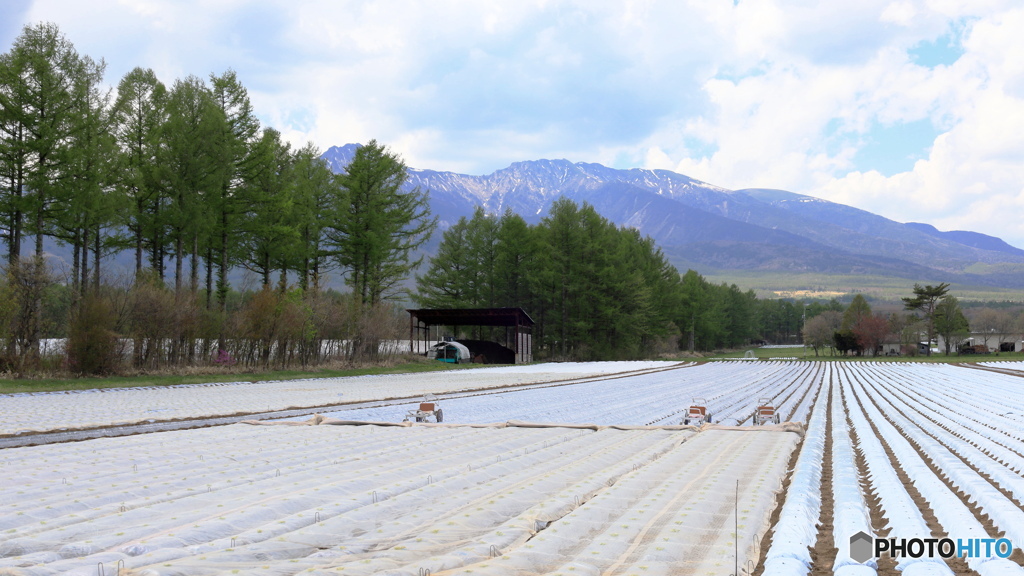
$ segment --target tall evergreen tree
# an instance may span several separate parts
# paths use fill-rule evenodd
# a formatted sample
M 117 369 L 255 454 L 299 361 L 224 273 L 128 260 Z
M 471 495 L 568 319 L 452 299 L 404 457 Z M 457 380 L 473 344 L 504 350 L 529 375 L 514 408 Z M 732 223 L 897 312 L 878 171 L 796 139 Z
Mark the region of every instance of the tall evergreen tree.
M 906 310 L 922 312 L 926 323 L 928 340 L 927 355 L 931 356 L 931 343 L 935 335 L 935 309 L 938 303 L 948 292 L 950 284 L 946 283 L 941 283 L 935 286 L 930 285 L 922 286 L 916 282 L 913 289 L 914 296 L 901 298 Z
M 54 233 L 57 238 L 73 245 L 73 289 L 77 288 L 81 296 L 88 290 L 90 272 L 89 257 L 92 252 L 92 287 L 97 291 L 100 285 L 101 259 L 104 253 L 119 247 L 118 237 L 111 236 L 110 231 L 116 219 L 116 198 L 111 194 L 112 164 L 115 160 L 114 143 L 110 130 L 109 93 L 99 87 L 100 75 L 90 75 L 82 85 L 78 100 L 78 125 L 71 137 L 74 153 L 71 157 L 70 177 L 65 188 L 66 201 L 60 203 L 61 208 L 54 222 Z
M 472 218 L 468 222 L 464 249 L 469 257 L 468 261 L 467 304 L 471 307 L 494 307 L 496 303 L 496 278 L 498 230 L 499 228 L 498 219 L 493 215 L 486 214 L 482 207 L 477 207 Z
M 166 203 L 162 182 L 161 137 L 166 120 L 167 90 L 151 69 L 134 68 L 118 84 L 118 96 L 112 111 L 112 130 L 119 153 L 116 170 L 116 189 L 123 200 L 122 222 L 129 232 L 134 253 L 136 277 L 142 272 L 144 253 L 150 247 L 150 262 L 159 277 L 163 277 L 162 256 L 155 251 L 161 244 L 160 237 L 163 231 L 161 210 Z
M 678 316 L 680 326 L 684 332 L 685 346 L 690 352 L 700 349 L 707 349 L 703 340 L 705 320 L 707 308 L 702 305 L 705 300 L 705 294 L 707 290 L 707 283 L 699 273 L 691 269 L 686 272 L 683 276 L 680 288 L 680 304 Z
M 469 223 L 465 217 L 461 217 L 454 225 L 444 232 L 436 253 L 431 259 L 426 273 L 417 277 L 418 292 L 416 299 L 419 305 L 425 308 L 449 309 L 454 308 L 469 308 L 474 306 L 467 296 L 469 287 L 472 267 L 470 252 L 467 248 Z
M 186 255 L 191 259 L 190 289 L 194 294 L 198 289 L 198 261 L 200 237 L 207 232 L 210 222 L 207 204 L 211 190 L 216 188 L 217 162 L 218 155 L 216 129 L 223 121 L 222 113 L 216 106 L 209 90 L 198 77 L 190 76 L 185 79 L 176 81 L 169 95 L 168 108 L 168 120 L 165 124 L 166 159 L 170 202 L 167 210 L 170 239 L 173 243 L 175 266 L 175 290 L 180 291 L 184 284 L 183 265 Z
M 852 300 L 849 306 L 843 313 L 843 321 L 841 327 L 843 331 L 853 330 L 858 323 L 864 318 L 870 317 L 872 313 L 871 307 L 862 294 L 856 294 Z
M 426 193 L 418 190 L 403 191 L 402 187 L 408 178 L 404 161 L 372 139 L 368 144 L 360 147 L 339 181 L 341 189 L 327 236 L 338 264 L 346 273 L 346 282 L 352 289 L 359 306 L 371 306 L 398 294 L 401 283 L 420 262 L 413 258 L 413 252 L 427 241 L 436 226 L 436 218 L 430 217 Z
M 73 181 L 83 167 L 83 155 L 92 153 L 91 149 L 82 149 L 84 131 L 89 130 L 92 120 L 87 112 L 94 87 L 102 80 L 104 65 L 80 54 L 54 23 L 42 23 L 25 27 L 0 65 L 4 87 L 0 92 L 5 139 L 3 151 L 6 179 L 14 184 L 8 198 L 8 212 L 13 218 L 9 225 L 9 263 L 14 265 L 12 272 L 18 274 L 17 253 L 20 249 L 22 232 L 34 235 L 35 271 L 45 268 L 43 237 L 54 235 L 56 230 L 75 228 L 67 219 L 79 217 L 66 209 L 72 202 Z M 39 343 L 39 320 L 42 314 L 42 295 L 40 291 L 32 300 L 33 312 L 24 316 L 34 319 L 32 325 L 25 328 L 27 334 L 26 345 L 37 351 Z
M 31 97 L 24 75 L 25 54 L 12 52 L 0 54 L 0 195 L 0 225 L 7 248 L 7 267 L 14 270 L 20 258 L 25 215 L 26 181 L 32 169 L 32 150 L 30 146 L 31 135 L 28 124 L 27 102 Z
M 220 111 L 220 121 L 214 133 L 216 145 L 216 177 L 218 181 L 215 192 L 207 200 L 212 213 L 211 224 L 212 228 L 208 246 L 207 283 L 208 295 L 213 286 L 210 270 L 211 263 L 217 267 L 216 291 L 219 310 L 224 313 L 229 288 L 227 276 L 232 264 L 232 259 L 241 238 L 236 232 L 235 219 L 248 210 L 248 201 L 240 190 L 246 180 L 252 177 L 250 162 L 251 154 L 259 135 L 260 126 L 255 116 L 246 90 L 233 70 L 228 70 L 219 76 L 211 75 L 212 94 L 215 105 Z
M 292 264 L 298 275 L 300 287 L 304 292 L 311 289 L 315 293 L 319 292 L 321 275 L 325 271 L 327 254 L 323 244 L 323 222 L 320 215 L 327 213 L 338 190 L 337 181 L 326 162 L 321 157 L 319 149 L 311 142 L 294 153 L 292 172 L 293 177 L 294 221 L 297 227 L 300 241 Z
M 494 279 L 496 284 L 495 293 L 496 306 L 505 307 L 521 307 L 528 309 L 533 308 L 533 282 L 537 260 L 537 246 L 536 235 L 523 218 L 508 209 L 502 216 L 498 224 Z
M 249 209 L 245 219 L 239 223 L 242 230 L 243 248 L 240 263 L 246 268 L 259 274 L 264 288 L 270 287 L 272 270 L 280 271 L 279 289 L 282 293 L 286 289 L 289 258 L 296 251 L 300 232 L 295 220 L 292 173 L 292 157 L 289 145 L 281 140 L 279 131 L 266 127 L 253 153 L 250 175 L 245 190 Z
M 541 293 L 545 299 L 545 324 L 543 345 L 561 357 L 569 357 L 575 353 L 574 324 L 579 315 L 579 305 L 583 300 L 580 290 L 580 268 L 587 238 L 583 235 L 578 205 L 566 199 L 558 199 L 553 203 L 548 215 L 542 222 L 540 228 L 541 240 L 543 244 L 540 277 Z

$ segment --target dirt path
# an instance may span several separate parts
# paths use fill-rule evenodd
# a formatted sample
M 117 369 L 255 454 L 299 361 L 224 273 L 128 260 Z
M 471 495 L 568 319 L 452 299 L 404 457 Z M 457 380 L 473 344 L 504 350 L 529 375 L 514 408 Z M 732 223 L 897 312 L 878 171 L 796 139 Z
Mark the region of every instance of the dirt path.
M 1020 507 L 1024 502 L 1017 501 L 1011 492 L 1003 488 L 990 476 L 977 467 L 958 453 L 955 448 L 942 439 L 927 430 L 921 429 L 922 433 L 927 435 L 939 444 L 946 449 L 966 466 L 970 468 L 976 473 L 990 483 L 992 487 L 1001 493 L 1012 502 L 1016 502 Z M 976 448 L 995 462 L 1004 465 L 998 460 L 976 443 L 970 442 L 957 435 L 955 431 L 930 417 L 919 410 L 915 410 L 921 417 L 925 419 Z M 894 407 L 897 413 L 907 419 L 907 415 L 903 410 Z
M 971 501 L 968 494 L 956 487 L 934 462 L 926 454 L 914 439 L 905 434 L 903 435 L 929 468 L 963 503 L 968 508 L 990 536 L 996 538 L 1002 538 L 1006 536 L 1004 532 L 999 529 L 979 505 Z M 1018 548 L 1009 559 L 1019 565 L 1024 566 L 1024 551 Z M 987 475 L 983 475 L 974 467 L 964 461 L 973 470 L 988 481 L 995 488 L 1006 496 L 1006 492 L 993 483 Z M 885 415 L 885 409 L 872 397 L 871 400 L 880 411 Z M 906 417 L 904 413 L 894 406 L 888 406 L 901 416 Z M 890 424 L 899 430 L 894 420 L 890 417 L 886 417 Z M 963 461 L 956 453 L 951 451 L 954 456 Z M 876 387 L 870 386 L 873 390 L 877 391 Z M 928 434 L 923 429 L 922 433 Z M 1011 497 L 1010 502 L 1014 501 Z
M 889 459 L 890 465 L 896 472 L 905 489 L 917 506 L 932 533 L 932 537 L 942 538 L 947 536 L 947 532 L 938 520 L 933 510 L 914 485 L 912 480 L 899 464 L 895 455 L 891 448 L 880 433 L 875 423 L 867 418 L 868 423 L 879 440 Z M 954 557 L 946 560 L 947 565 L 957 575 L 973 575 L 978 574 L 970 569 L 965 560 Z M 973 508 L 972 512 L 990 535 L 994 533 L 990 519 L 986 523 Z M 951 487 L 949 488 L 967 505 L 966 496 Z M 922 459 L 934 470 L 934 465 L 921 454 Z M 866 398 L 880 410 L 882 409 L 875 400 L 870 398 Z M 855 397 L 862 407 L 864 402 L 855 391 Z M 911 441 L 911 445 L 920 453 L 919 447 Z
M 847 409 L 847 424 L 849 428 L 852 442 L 861 490 L 869 510 L 871 525 L 874 530 L 876 537 L 888 538 L 891 530 L 888 526 L 881 505 L 881 500 L 868 478 L 868 471 L 866 459 L 859 447 L 860 441 L 853 422 L 849 417 L 849 409 Z M 881 576 L 897 576 L 902 573 L 896 568 L 896 560 L 889 556 L 877 557 L 877 573 Z M 848 406 L 853 399 L 844 397 L 844 400 Z
M 798 401 L 794 404 L 792 409 L 783 421 L 792 421 L 797 412 L 807 395 L 816 387 L 813 378 L 811 382 L 806 388 Z M 821 369 L 819 365 L 816 364 L 813 368 L 809 368 L 814 372 L 814 375 L 818 375 Z M 813 412 L 814 403 L 812 402 L 809 413 Z M 818 384 L 817 389 L 820 392 L 822 386 Z M 817 402 L 817 396 L 814 401 Z
M 810 572 L 811 576 L 833 576 L 833 567 L 838 551 L 834 544 L 834 511 L 832 455 L 832 449 L 833 445 L 831 412 L 832 408 L 831 389 L 835 384 L 830 380 L 827 386 L 823 385 L 821 393 L 827 394 L 828 399 L 825 425 L 826 429 L 825 446 L 823 456 L 821 491 L 821 510 L 818 523 L 819 527 L 816 543 L 811 550 L 812 563 Z

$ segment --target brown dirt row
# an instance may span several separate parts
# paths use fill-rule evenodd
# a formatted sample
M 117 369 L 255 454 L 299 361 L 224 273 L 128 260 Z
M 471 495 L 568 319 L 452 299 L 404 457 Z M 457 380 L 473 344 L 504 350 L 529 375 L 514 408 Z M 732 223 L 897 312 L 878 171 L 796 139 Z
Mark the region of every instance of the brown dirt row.
M 880 433 L 876 425 L 868 419 L 869 424 L 874 434 L 881 444 L 888 457 L 890 466 L 894 469 L 903 486 L 917 506 L 931 532 L 931 536 L 938 538 L 946 535 L 933 510 L 914 485 L 908 474 L 899 465 L 894 453 Z M 978 574 L 971 569 L 963 559 L 954 557 L 945 561 L 955 575 L 973 575 Z M 863 404 L 859 397 L 855 399 L 863 410 Z
M 864 495 L 868 509 L 872 527 L 877 537 L 889 537 L 891 530 L 886 524 L 884 513 L 881 507 L 881 500 L 878 494 L 873 488 L 868 478 L 867 462 L 863 454 L 858 448 L 860 440 L 849 417 L 849 411 L 847 408 L 847 424 L 849 428 L 854 450 L 855 458 L 861 490 Z M 896 560 L 889 556 L 883 556 L 877 559 L 877 573 L 882 576 L 899 576 L 902 572 L 896 569 Z M 845 403 L 849 404 L 853 399 L 844 397 Z
M 1015 445 L 1011 443 L 1004 443 L 994 439 L 991 439 L 992 442 L 1010 451 L 1023 458 L 1024 458 L 1024 451 L 1021 450 L 1019 445 Z M 916 411 L 930 421 L 954 435 L 960 437 L 952 427 L 945 425 L 942 421 L 937 421 L 920 410 Z M 969 418 L 980 425 L 992 429 L 997 430 L 999 429 L 986 422 L 983 422 L 974 418 Z M 964 440 L 987 454 L 998 462 L 999 460 L 990 454 L 981 446 L 973 442 L 967 441 L 965 438 Z M 970 417 L 965 415 L 960 416 L 968 418 Z
M 918 443 L 904 434 L 904 436 L 933 473 L 937 477 L 944 482 L 949 490 L 953 492 L 972 513 L 990 537 L 1000 538 L 1005 537 L 1005 533 L 997 528 L 991 519 L 982 508 L 968 499 L 968 495 L 958 488 L 954 486 L 950 480 L 924 452 Z M 1009 559 L 1020 565 L 1024 566 L 1024 552 L 1018 548 Z M 884 416 L 885 411 L 874 398 L 869 398 Z M 892 418 L 886 417 L 890 424 L 897 427 Z
M 931 437 L 963 463 L 989 482 L 992 486 L 1012 502 L 1016 502 L 1019 508 L 1024 502 L 1017 501 L 1012 493 L 1002 487 L 990 476 L 982 471 L 955 451 L 953 447 L 938 437 L 922 429 L 922 432 Z M 960 438 L 952 429 L 941 422 L 935 420 L 919 410 L 914 410 L 921 416 L 951 434 Z M 979 445 L 961 438 L 965 442 L 976 448 L 988 456 L 1001 465 L 1005 465 L 986 451 Z M 906 418 L 906 413 L 894 407 L 899 414 Z
M 796 411 L 810 392 L 815 387 L 813 379 L 812 379 L 811 383 L 806 387 L 803 393 L 798 400 L 794 404 L 792 409 L 782 421 L 791 421 L 795 415 Z M 808 366 L 808 370 L 816 373 L 821 370 L 820 364 L 812 367 Z M 817 386 L 819 392 L 822 386 Z M 813 410 L 814 403 L 810 409 Z
M 973 363 L 954 363 L 955 366 L 998 373 L 1005 375 L 1020 377 L 1024 377 L 1024 372 L 1019 371 L 1007 368 L 1001 368 L 977 365 Z
M 759 556 L 753 576 L 760 576 L 764 572 L 766 558 L 772 543 L 773 530 L 778 522 L 787 497 L 788 492 L 799 456 L 804 444 L 805 434 L 794 448 L 787 466 L 787 473 L 782 484 L 782 491 L 769 520 L 769 528 L 761 539 L 759 550 Z M 812 412 L 815 405 L 822 399 L 821 393 L 825 386 L 818 386 L 818 393 L 811 407 Z M 805 396 L 815 386 L 811 384 L 805 392 Z M 798 404 L 803 401 L 803 396 Z
M 965 406 L 978 408 L 970 403 L 969 396 L 965 396 L 961 391 L 954 391 L 947 389 L 938 391 L 938 395 L 947 398 L 949 401 L 948 406 L 953 406 L 958 407 Z M 1001 431 L 999 427 L 987 421 L 977 418 L 974 412 L 960 412 L 955 415 L 961 418 L 968 419 L 981 426 L 997 431 Z M 993 440 L 996 443 L 1018 454 L 1019 456 L 1024 457 L 1024 451 L 1018 450 L 1019 442 L 1011 440 L 1009 443 L 1004 443 Z M 899 386 L 906 389 L 906 386 L 887 377 L 885 382 L 891 382 L 893 386 Z M 960 392 L 959 396 L 956 392 Z
M 826 436 L 823 457 L 821 492 L 821 510 L 818 524 L 819 528 L 815 544 L 811 551 L 812 564 L 810 572 L 811 576 L 833 576 L 833 567 L 838 551 L 834 544 L 834 503 L 832 479 L 833 475 L 832 458 L 833 441 L 831 427 L 831 411 L 832 405 L 831 388 L 834 384 L 830 381 L 827 388 L 823 385 L 822 392 L 827 394 L 828 401 L 826 411 Z

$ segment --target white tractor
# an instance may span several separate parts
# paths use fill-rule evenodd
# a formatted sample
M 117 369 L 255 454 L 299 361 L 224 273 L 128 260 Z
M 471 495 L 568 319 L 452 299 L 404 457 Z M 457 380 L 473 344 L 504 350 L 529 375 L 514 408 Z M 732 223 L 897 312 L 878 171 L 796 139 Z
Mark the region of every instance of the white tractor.
M 407 422 L 411 419 L 417 422 L 434 422 L 439 423 L 443 422 L 443 412 L 435 396 L 431 394 L 427 394 L 419 405 L 418 409 L 410 410 L 402 421 Z
M 693 398 L 693 403 L 689 408 L 686 415 L 683 420 L 683 424 L 688 425 L 701 425 L 705 423 L 711 423 L 711 415 L 707 409 L 707 401 L 703 398 Z
M 773 400 L 769 397 L 763 397 L 758 399 L 758 405 L 754 412 L 752 420 L 752 425 L 780 424 L 780 417 L 774 406 Z

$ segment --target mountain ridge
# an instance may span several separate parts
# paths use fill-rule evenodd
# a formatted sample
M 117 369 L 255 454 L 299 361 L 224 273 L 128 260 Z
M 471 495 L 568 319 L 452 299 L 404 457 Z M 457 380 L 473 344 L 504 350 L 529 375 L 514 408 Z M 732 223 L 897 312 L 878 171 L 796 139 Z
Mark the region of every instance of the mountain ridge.
M 696 262 L 720 269 L 753 270 L 799 270 L 805 272 L 896 275 L 917 281 L 952 281 L 1002 287 L 1017 285 L 1019 274 L 977 274 L 966 271 L 974 264 L 1024 264 L 1024 251 L 995 237 L 965 231 L 941 232 L 926 224 L 896 222 L 871 212 L 817 198 L 782 190 L 755 188 L 731 190 L 667 170 L 609 168 L 600 164 L 543 159 L 518 161 L 484 176 L 409 167 L 406 187 L 430 191 L 431 207 L 445 229 L 464 217 L 471 217 L 477 205 L 496 215 L 510 209 L 531 223 L 539 223 L 558 197 L 588 203 L 615 224 L 632 227 L 655 240 L 669 254 L 680 255 L 676 261 Z M 328 149 L 322 156 L 335 172 L 342 172 L 358 148 L 354 143 Z M 789 250 L 792 257 L 780 255 Z

